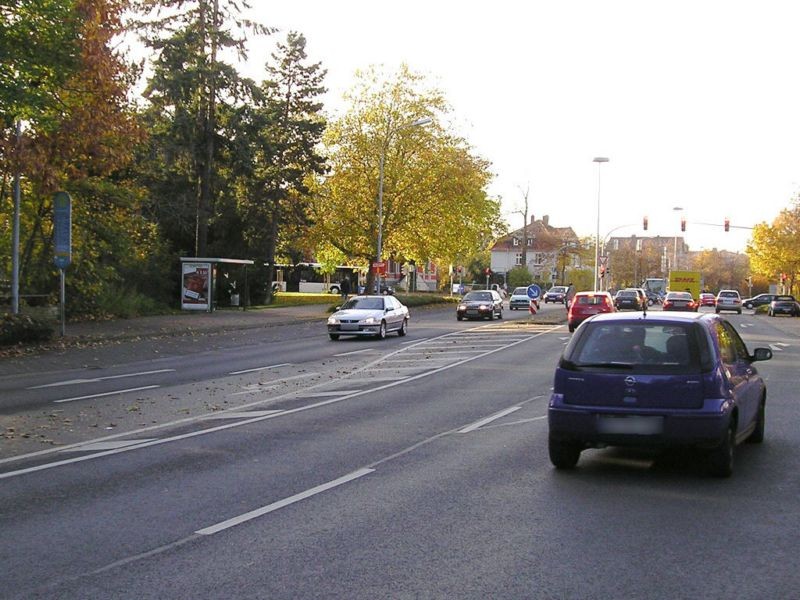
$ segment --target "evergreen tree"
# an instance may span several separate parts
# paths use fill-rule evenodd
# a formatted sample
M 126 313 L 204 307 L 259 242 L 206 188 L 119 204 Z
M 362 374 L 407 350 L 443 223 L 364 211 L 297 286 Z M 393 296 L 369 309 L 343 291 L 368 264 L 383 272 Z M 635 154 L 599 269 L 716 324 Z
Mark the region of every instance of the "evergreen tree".
M 197 256 L 206 255 L 209 241 L 209 227 L 216 215 L 215 202 L 224 188 L 217 180 L 222 170 L 219 164 L 226 140 L 234 139 L 236 133 L 227 128 L 232 108 L 252 95 L 252 82 L 241 77 L 235 68 L 220 57 L 223 49 L 232 50 L 240 60 L 246 58 L 246 33 L 267 34 L 272 30 L 241 18 L 242 12 L 250 7 L 246 1 L 226 0 L 140 0 L 136 5 L 141 16 L 137 24 L 145 44 L 155 52 L 153 73 L 144 95 L 150 102 L 148 120 L 154 133 L 150 156 L 151 173 L 162 173 L 150 182 L 158 200 L 151 206 L 160 221 L 164 221 L 180 252 L 185 252 L 189 232 L 193 231 L 194 244 L 192 251 Z
M 325 173 L 325 160 L 317 151 L 325 126 L 321 103 L 317 98 L 326 91 L 322 84 L 326 73 L 319 63 L 307 64 L 306 41 L 303 35 L 290 31 L 285 43 L 278 44 L 277 52 L 272 54 L 272 62 L 265 65 L 269 78 L 262 83 L 253 118 L 250 155 L 252 160 L 251 175 L 245 187 L 247 194 L 241 201 L 245 233 L 256 255 L 265 258 L 267 265 L 266 281 L 273 281 L 277 250 L 282 239 L 286 252 L 302 258 L 303 251 L 297 246 L 306 226 L 307 202 L 310 191 L 306 183 L 308 176 Z M 266 296 L 272 295 L 270 285 Z

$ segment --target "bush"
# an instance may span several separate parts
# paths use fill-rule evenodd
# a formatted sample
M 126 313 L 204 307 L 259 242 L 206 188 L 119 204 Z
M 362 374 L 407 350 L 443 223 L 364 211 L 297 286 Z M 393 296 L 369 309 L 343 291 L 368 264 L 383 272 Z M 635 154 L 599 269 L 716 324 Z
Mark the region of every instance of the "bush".
M 94 316 L 101 316 L 110 315 L 115 317 L 128 318 L 151 315 L 165 314 L 171 312 L 169 307 L 148 296 L 134 290 L 128 290 L 115 286 L 110 286 L 99 293 L 96 299 L 97 310 L 100 314 Z
M 54 329 L 48 322 L 28 315 L 4 313 L 0 322 L 0 345 L 9 345 L 21 343 L 49 341 L 54 336 Z

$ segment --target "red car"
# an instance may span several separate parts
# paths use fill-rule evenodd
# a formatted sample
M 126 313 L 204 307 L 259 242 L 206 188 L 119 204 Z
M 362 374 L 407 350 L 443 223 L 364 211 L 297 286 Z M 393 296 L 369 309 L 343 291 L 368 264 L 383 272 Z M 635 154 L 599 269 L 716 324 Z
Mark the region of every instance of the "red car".
M 580 292 L 576 293 L 569 306 L 567 320 L 569 332 L 574 332 L 577 327 L 586 319 L 597 314 L 604 313 L 616 312 L 613 299 L 609 292 L 594 291 L 592 292 Z
M 700 301 L 700 306 L 712 306 L 712 307 L 716 305 L 716 298 L 714 294 L 708 293 L 701 293 L 699 301 Z

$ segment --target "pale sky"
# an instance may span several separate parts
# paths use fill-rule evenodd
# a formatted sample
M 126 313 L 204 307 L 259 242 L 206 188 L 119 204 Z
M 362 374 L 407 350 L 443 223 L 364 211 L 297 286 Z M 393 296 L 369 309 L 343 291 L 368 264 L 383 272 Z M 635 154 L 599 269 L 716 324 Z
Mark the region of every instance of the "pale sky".
M 686 240 L 692 250 L 717 248 L 744 252 L 751 231 L 737 228 L 772 221 L 800 190 L 800 1 L 676 0 L 657 2 L 645 0 L 488 2 L 439 0 L 391 2 L 351 0 L 252 0 L 254 19 L 281 30 L 272 37 L 251 45 L 249 76 L 262 80 L 264 58 L 290 29 L 305 34 L 310 60 L 321 61 L 328 71 L 326 109 L 332 117 L 345 108 L 340 96 L 353 85 L 355 71 L 379 64 L 391 73 L 403 62 L 443 90 L 452 107 L 457 130 L 491 166 L 496 176 L 488 192 L 503 199 L 503 212 L 512 229 L 522 227 L 523 190 L 529 188 L 529 214 L 548 215 L 553 226 L 571 226 L 580 237 L 596 235 L 599 187 L 600 235 L 680 235 L 680 214 L 687 218 Z M 611 160 L 602 165 L 598 187 L 598 155 Z M 724 218 L 730 218 L 731 232 L 723 233 Z M 650 228 L 644 233 L 641 222 L 647 214 Z

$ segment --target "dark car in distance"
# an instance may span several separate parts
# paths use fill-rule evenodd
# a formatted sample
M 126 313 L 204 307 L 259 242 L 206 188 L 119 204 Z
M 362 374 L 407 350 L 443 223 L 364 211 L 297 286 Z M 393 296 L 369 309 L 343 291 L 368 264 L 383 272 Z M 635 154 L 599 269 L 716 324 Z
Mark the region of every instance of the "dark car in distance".
M 610 446 L 647 447 L 665 449 L 676 447 L 695 449 L 704 453 L 711 474 L 723 477 L 731 476 L 733 468 L 734 446 L 745 441 L 759 443 L 764 439 L 766 386 L 753 363 L 772 358 L 771 348 L 755 348 L 752 355 L 730 322 L 715 313 L 658 312 L 649 314 L 619 313 L 599 315 L 584 323 L 566 346 L 557 365 L 548 411 L 550 460 L 557 469 L 575 468 L 583 449 Z
M 773 317 L 779 315 L 800 316 L 800 306 L 793 295 L 775 295 L 769 306 L 768 312 L 768 316 Z
M 614 298 L 614 304 L 617 310 L 622 310 L 626 309 L 635 310 L 646 310 L 647 304 L 646 294 L 635 288 L 627 288 L 617 292 Z
M 470 319 L 492 319 L 496 316 L 499 320 L 503 318 L 503 301 L 498 292 L 494 290 L 482 290 L 468 292 L 457 306 L 456 314 L 457 320 Z
M 762 305 L 769 305 L 778 294 L 763 293 L 750 298 L 742 300 L 742 305 L 748 309 L 752 309 Z
M 568 286 L 552 286 L 548 291 L 544 293 L 543 297 L 545 304 L 550 302 L 557 303 L 564 303 L 566 294 L 568 290 Z
M 662 311 L 697 311 L 699 307 L 699 303 L 695 301 L 690 292 L 668 292 L 665 297 L 662 304 Z

